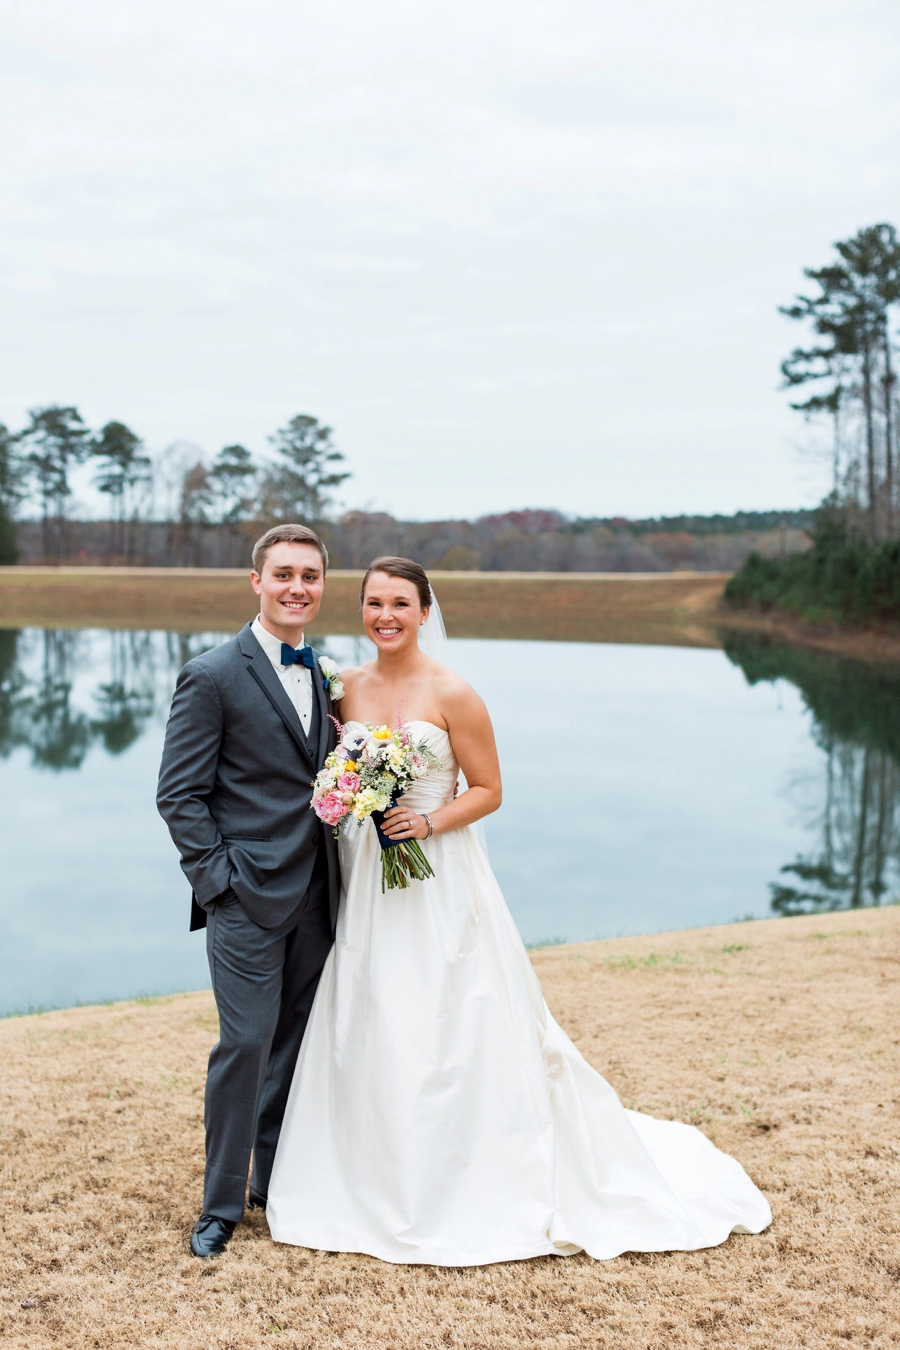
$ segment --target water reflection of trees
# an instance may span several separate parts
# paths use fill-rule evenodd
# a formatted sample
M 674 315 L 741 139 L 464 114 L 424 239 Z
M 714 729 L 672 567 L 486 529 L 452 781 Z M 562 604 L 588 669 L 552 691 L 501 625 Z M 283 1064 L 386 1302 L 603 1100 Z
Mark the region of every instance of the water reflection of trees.
M 150 719 L 159 711 L 166 711 L 175 674 L 187 660 L 212 645 L 208 636 L 115 631 L 101 635 L 102 655 L 96 649 L 97 635 L 73 630 L 24 631 L 0 628 L 0 756 L 7 757 L 17 748 L 28 747 L 35 765 L 57 771 L 79 768 L 93 744 L 102 746 L 109 754 L 120 755 L 138 740 Z M 79 703 L 74 696 L 76 683 L 88 686 Z
M 725 644 L 726 655 L 741 668 L 749 684 L 786 679 L 798 688 L 813 717 L 815 739 L 827 758 L 819 817 L 820 845 L 810 856 L 799 856 L 780 870 L 784 879 L 771 885 L 773 911 L 780 914 L 811 913 L 881 903 L 900 893 L 900 667 L 877 667 L 743 635 L 730 635 Z

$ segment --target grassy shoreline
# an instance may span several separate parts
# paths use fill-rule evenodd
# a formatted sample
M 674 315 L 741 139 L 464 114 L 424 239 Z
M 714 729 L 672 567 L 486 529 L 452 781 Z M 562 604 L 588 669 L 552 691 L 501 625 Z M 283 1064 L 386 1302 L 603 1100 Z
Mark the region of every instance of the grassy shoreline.
M 823 652 L 868 662 L 891 663 L 900 661 L 900 633 L 886 627 L 841 625 L 833 622 L 812 622 L 785 611 L 773 610 L 737 610 L 723 603 L 718 612 L 718 632 L 738 631 L 758 634 L 796 646 L 805 646 Z
M 737 1236 L 707 1252 L 626 1256 L 610 1262 L 547 1258 L 471 1270 L 394 1267 L 360 1256 L 334 1255 L 272 1245 L 262 1215 L 248 1218 L 220 1263 L 192 1262 L 184 1249 L 200 1193 L 202 1170 L 202 1092 L 206 1057 L 216 1034 L 215 1010 L 208 992 L 27 1016 L 0 1022 L 0 1157 L 6 1202 L 0 1220 L 0 1327 L 9 1350 L 109 1350 L 152 1344 L 178 1350 L 251 1350 L 276 1343 L 297 1350 L 416 1350 L 447 1346 L 475 1350 L 601 1346 L 614 1350 L 856 1345 L 885 1350 L 900 1343 L 900 1169 L 896 1010 L 900 978 L 900 910 L 894 907 L 551 947 L 531 954 L 554 1015 L 630 1107 L 696 1123 L 744 1164 L 773 1202 L 774 1226 L 760 1237 Z

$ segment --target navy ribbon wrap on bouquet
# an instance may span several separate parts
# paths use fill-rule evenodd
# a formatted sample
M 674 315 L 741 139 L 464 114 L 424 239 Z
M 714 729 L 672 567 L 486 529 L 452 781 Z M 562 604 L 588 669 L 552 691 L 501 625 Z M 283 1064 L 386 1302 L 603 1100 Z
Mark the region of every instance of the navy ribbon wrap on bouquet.
M 384 811 L 372 811 L 371 818 L 374 822 L 379 842 L 382 850 L 390 848 L 396 847 L 400 841 L 390 839 L 384 831 L 383 826 L 385 818 L 386 810 L 392 809 L 398 805 L 398 799 L 392 799 L 388 808 Z

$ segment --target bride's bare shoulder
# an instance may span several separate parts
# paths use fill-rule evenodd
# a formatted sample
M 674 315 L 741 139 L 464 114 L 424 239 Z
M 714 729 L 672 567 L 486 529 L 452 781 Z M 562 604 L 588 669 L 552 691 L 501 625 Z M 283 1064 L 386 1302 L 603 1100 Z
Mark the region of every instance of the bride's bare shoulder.
M 374 667 L 375 662 L 368 662 L 356 667 L 349 667 L 340 671 L 339 677 L 347 692 L 363 683 Z
M 456 670 L 430 656 L 425 656 L 428 666 L 428 674 L 431 680 L 442 688 L 448 690 L 469 687 L 466 682 Z
M 449 707 L 461 708 L 475 704 L 481 705 L 482 701 L 480 697 L 470 684 L 454 669 L 432 659 L 436 687 L 441 704 Z

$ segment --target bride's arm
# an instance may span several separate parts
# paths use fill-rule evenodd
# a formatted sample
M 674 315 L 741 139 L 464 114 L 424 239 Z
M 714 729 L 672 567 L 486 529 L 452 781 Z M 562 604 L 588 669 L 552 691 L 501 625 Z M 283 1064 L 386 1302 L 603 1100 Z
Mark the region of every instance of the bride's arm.
M 501 804 L 502 794 L 501 776 L 492 724 L 483 700 L 469 686 L 460 680 L 444 703 L 443 711 L 455 754 L 468 785 L 468 789 L 450 803 L 428 813 L 436 834 L 448 832 L 472 823 L 496 811 Z M 426 838 L 428 834 L 428 823 L 422 815 L 401 804 L 385 814 L 385 832 L 392 839 Z

